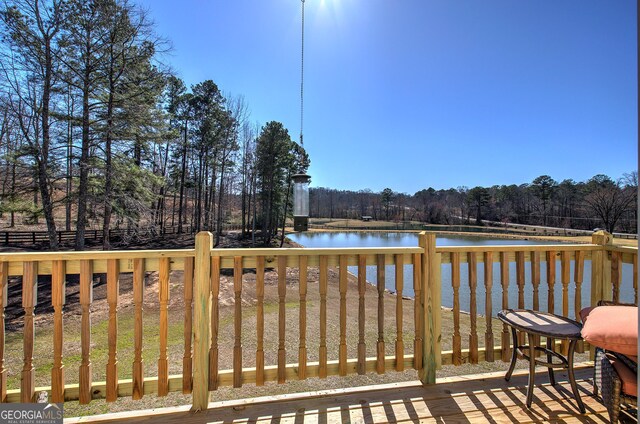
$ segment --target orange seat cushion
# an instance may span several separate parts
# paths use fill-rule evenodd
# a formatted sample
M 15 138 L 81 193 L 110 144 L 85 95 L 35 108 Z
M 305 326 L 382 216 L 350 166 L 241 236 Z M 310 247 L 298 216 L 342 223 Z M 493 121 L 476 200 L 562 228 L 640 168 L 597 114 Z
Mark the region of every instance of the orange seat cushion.
M 629 356 L 638 356 L 638 311 L 637 307 L 624 306 L 599 306 L 594 308 L 583 317 L 583 327 L 581 333 L 582 337 L 592 345 L 600 347 L 606 350 L 611 350 Z
M 637 375 L 620 360 L 619 360 L 614 356 L 610 354 L 607 354 L 607 358 L 613 366 L 621 381 L 621 388 L 622 392 L 630 396 L 637 397 Z

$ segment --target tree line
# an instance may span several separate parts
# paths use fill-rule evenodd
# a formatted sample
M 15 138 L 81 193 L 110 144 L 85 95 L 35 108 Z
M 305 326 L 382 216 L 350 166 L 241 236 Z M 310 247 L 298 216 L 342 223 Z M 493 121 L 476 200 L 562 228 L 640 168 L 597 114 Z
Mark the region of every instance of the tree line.
M 92 224 L 104 230 L 104 249 L 110 249 L 109 229 L 114 227 L 136 228 L 177 226 L 180 233 L 186 224 L 194 230 L 213 230 L 219 243 L 223 222 L 238 210 L 245 233 L 260 231 L 265 244 L 269 244 L 291 211 L 291 175 L 309 168 L 309 158 L 302 146 L 292 140 L 286 128 L 275 120 L 262 125 L 250 122 L 249 108 L 242 96 L 223 93 L 214 81 L 207 80 L 188 88 L 163 61 L 169 43 L 158 35 L 146 11 L 125 0 L 12 0 L 0 7 L 0 177 L 2 184 L 0 211 L 14 227 L 16 214 L 26 217 L 27 224 L 45 220 L 51 249 L 58 248 L 57 229 L 76 230 L 75 249 L 85 249 L 84 232 Z
M 559 182 L 547 175 L 538 176 L 532 182 L 518 185 L 497 185 L 490 187 L 462 187 L 437 190 L 428 187 L 413 194 L 398 193 L 389 188 L 377 193 L 370 190 L 344 191 L 325 188 L 312 188 L 310 194 L 310 214 L 314 217 L 353 219 L 369 216 L 376 220 L 413 221 L 436 224 L 473 224 L 482 225 L 487 221 L 494 223 L 511 223 L 591 230 L 599 226 L 611 232 L 637 233 L 638 172 L 634 170 L 617 179 L 601 174 L 582 182 L 567 179 Z

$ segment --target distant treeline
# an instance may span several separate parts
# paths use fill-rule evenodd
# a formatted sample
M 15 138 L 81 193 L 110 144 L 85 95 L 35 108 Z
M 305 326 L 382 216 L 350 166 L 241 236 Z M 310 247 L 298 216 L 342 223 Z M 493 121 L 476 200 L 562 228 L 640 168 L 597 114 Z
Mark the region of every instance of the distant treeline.
M 457 224 L 464 223 L 481 224 L 485 221 L 582 229 L 603 228 L 610 232 L 637 233 L 637 212 L 638 172 L 634 171 L 616 179 L 600 174 L 584 182 L 577 182 L 569 179 L 558 182 L 546 174 L 538 177 L 530 183 L 471 188 L 461 187 L 444 190 L 424 189 L 412 194 L 398 193 L 388 188 L 376 193 L 369 190 L 353 191 L 344 191 L 325 188 L 312 188 L 310 194 L 310 213 L 312 217 L 343 218 L 357 219 L 368 215 L 377 220 L 414 221 L 436 224 Z
M 188 88 L 162 61 L 168 42 L 157 35 L 146 11 L 125 0 L 7 0 L 0 7 L 0 212 L 13 228 L 17 214 L 30 223 L 45 220 L 51 249 L 57 247 L 56 229 L 76 230 L 75 249 L 83 250 L 85 228 L 98 227 L 104 231 L 104 249 L 110 248 L 110 227 L 177 226 L 180 232 L 184 223 L 196 230 L 214 230 L 218 241 L 223 223 L 235 214 L 245 229 L 261 229 L 262 240 L 268 244 L 291 210 L 291 174 L 306 170 L 310 162 L 303 148 L 291 139 L 287 129 L 274 120 L 263 126 L 249 122 L 248 106 L 241 96 L 224 95 L 213 81 L 207 80 Z

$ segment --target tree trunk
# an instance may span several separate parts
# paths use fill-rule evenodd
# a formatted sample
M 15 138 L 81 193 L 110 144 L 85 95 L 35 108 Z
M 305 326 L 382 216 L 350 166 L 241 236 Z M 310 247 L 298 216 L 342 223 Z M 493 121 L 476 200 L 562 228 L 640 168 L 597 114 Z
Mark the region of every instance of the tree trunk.
M 80 170 L 78 194 L 78 213 L 75 245 L 75 249 L 79 251 L 84 250 L 85 242 L 85 230 L 87 222 L 87 218 L 86 214 L 87 210 L 88 190 L 89 160 L 90 141 L 89 108 L 90 70 L 89 63 L 85 63 L 85 69 L 83 81 L 82 120 L 82 139 L 81 154 L 79 164 Z M 89 45 L 87 45 L 87 52 L 91 51 Z
M 182 153 L 181 173 L 180 175 L 179 198 L 178 221 L 178 234 L 182 234 L 183 230 L 182 223 L 183 225 L 183 211 L 186 206 L 184 204 L 184 190 L 186 174 L 186 158 L 187 154 L 188 126 L 188 122 L 189 121 L 185 120 L 184 129 L 184 139 Z

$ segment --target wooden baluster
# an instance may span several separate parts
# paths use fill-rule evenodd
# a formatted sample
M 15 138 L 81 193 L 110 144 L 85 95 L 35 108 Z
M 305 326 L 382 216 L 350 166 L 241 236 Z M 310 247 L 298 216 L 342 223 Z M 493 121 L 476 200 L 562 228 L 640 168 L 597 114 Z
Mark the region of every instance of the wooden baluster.
M 459 297 L 460 279 L 460 256 L 458 252 L 453 252 L 451 255 L 451 269 L 453 293 L 453 319 L 454 325 L 453 338 L 453 342 L 452 346 L 453 350 L 453 357 L 452 359 L 453 365 L 461 365 L 462 363 L 461 341 L 460 328 L 460 301 Z
M 633 280 L 634 302 L 637 306 L 638 304 L 638 256 L 637 252 L 633 254 L 633 277 L 632 282 Z
M 525 267 L 524 252 L 520 251 L 515 252 L 516 266 L 516 283 L 518 290 L 518 309 L 525 309 L 524 289 L 525 281 Z M 517 332 L 518 340 L 518 345 L 525 345 L 525 334 L 520 331 Z
M 185 313 L 184 318 L 184 344 L 183 367 L 183 394 L 191 394 L 193 385 L 193 373 L 192 369 L 193 359 L 192 339 L 193 327 L 193 288 L 194 266 L 194 257 L 185 257 L 184 262 L 184 271 L 183 276 Z
M 236 389 L 242 386 L 242 300 L 241 296 L 242 292 L 242 257 L 237 255 L 234 259 L 234 333 L 235 337 L 233 355 L 233 384 Z
M 211 260 L 210 288 L 212 297 L 210 315 L 211 340 L 209 348 L 209 373 L 208 384 L 209 390 L 217 390 L 219 385 L 219 350 L 218 346 L 219 338 L 219 301 L 220 281 L 221 257 L 215 255 Z M 235 278 L 234 280 L 234 290 L 235 288 Z M 234 378 L 235 380 L 235 371 Z
M 470 316 L 469 354 L 469 362 L 473 364 L 478 364 L 478 345 L 477 322 L 476 287 L 477 289 L 477 261 L 476 254 L 472 252 L 467 253 L 468 267 L 468 274 L 470 293 L 470 304 L 469 308 Z
M 422 370 L 423 366 L 423 342 L 424 326 L 423 311 L 424 305 L 422 301 L 422 292 L 423 288 L 422 273 L 422 254 L 413 254 L 413 272 L 414 294 L 414 324 L 415 328 L 414 349 L 414 368 L 417 370 Z
M 535 251 L 530 253 L 531 269 L 531 278 L 533 289 L 533 310 L 539 311 L 539 288 L 541 279 L 540 276 L 540 253 L 537 251 Z M 535 346 L 540 346 L 540 335 L 533 335 L 533 341 Z M 535 351 L 536 356 L 540 356 L 542 352 L 538 350 Z
M 508 309 L 508 297 L 509 275 L 509 260 L 507 252 L 500 252 L 500 274 L 502 290 L 502 310 Z M 501 338 L 501 346 L 502 362 L 510 362 L 510 337 L 509 330 L 505 322 L 503 324 L 503 328 Z M 516 339 L 512 343 L 517 344 Z
M 109 307 L 108 339 L 109 349 L 106 371 L 106 401 L 111 402 L 116 401 L 118 397 L 118 364 L 117 351 L 118 331 L 117 310 L 119 294 L 119 263 L 117 259 L 107 259 L 107 300 Z
M 378 309 L 377 313 L 378 317 L 378 332 L 377 349 L 376 372 L 379 374 L 385 374 L 385 352 L 384 329 L 384 292 L 386 283 L 385 280 L 385 255 L 379 254 L 381 255 L 377 255 L 377 277 L 378 305 Z
M 265 256 L 257 256 L 256 275 L 257 316 L 256 321 L 257 344 L 256 351 L 256 385 L 260 386 L 264 385 L 264 285 L 265 263 Z
M 145 260 L 137 257 L 133 262 L 133 293 L 134 315 L 134 359 L 132 376 L 133 380 L 132 399 L 137 400 L 142 398 L 144 394 L 144 384 L 143 367 L 144 363 L 143 356 L 143 307 L 145 276 Z
M 574 316 L 576 321 L 580 322 L 581 318 L 579 313 L 582 308 L 581 298 L 582 296 L 582 286 L 584 271 L 584 252 L 580 250 L 575 252 L 574 271 L 575 292 L 574 305 Z M 582 340 L 579 340 L 576 347 L 576 352 L 580 353 L 584 353 L 584 344 Z
M 611 252 L 612 257 L 611 264 L 611 271 L 612 293 L 612 300 L 617 303 L 620 302 L 620 284 L 622 280 L 622 256 L 621 252 Z
M 286 337 L 285 318 L 286 276 L 287 256 L 278 256 L 278 284 L 279 306 L 279 337 L 278 360 L 278 383 L 284 383 L 286 380 L 286 361 L 285 338 Z
M 570 252 L 566 251 L 561 251 L 561 273 L 562 295 L 562 315 L 568 318 L 569 314 L 569 296 L 568 291 L 570 280 Z M 568 341 L 564 340 L 561 343 L 561 348 L 565 355 L 568 351 Z
M 320 268 L 319 271 L 320 313 L 320 333 L 319 356 L 319 378 L 326 378 L 327 376 L 327 315 L 326 299 L 327 295 L 328 271 L 328 257 L 323 255 L 324 256 L 320 256 L 319 263 Z
M 33 359 L 35 336 L 34 318 L 35 318 L 34 310 L 37 303 L 37 286 L 38 262 L 24 262 L 23 267 L 22 296 L 22 306 L 25 312 L 24 318 L 23 341 L 23 367 L 21 377 L 21 402 L 26 403 L 33 402 L 35 397 L 35 370 L 33 364 Z
M 5 308 L 8 301 L 8 262 L 0 262 L 0 403 L 6 402 L 7 390 L 7 370 L 5 366 Z
M 525 267 L 524 252 L 519 251 L 515 253 L 516 263 L 516 281 L 518 289 L 518 309 L 525 309 L 524 289 L 525 281 Z
M 556 255 L 554 251 L 546 251 L 546 262 L 547 264 L 546 269 L 548 288 L 548 312 L 553 313 L 555 309 L 554 300 L 554 290 L 556 271 Z
M 541 279 L 540 278 L 540 254 L 537 250 L 531 253 L 530 259 L 531 261 L 531 277 L 533 289 L 533 310 L 538 311 L 539 309 L 539 287 Z
M 59 260 L 54 260 L 52 263 L 52 305 L 54 309 L 54 327 L 53 344 L 54 362 L 51 374 L 51 401 L 54 403 L 64 403 L 64 365 L 62 361 L 63 341 L 63 307 L 65 300 L 66 262 Z
M 307 284 L 307 266 L 308 260 L 307 256 L 299 256 L 299 293 L 300 299 L 299 322 L 299 351 L 298 372 L 298 376 L 300 380 L 306 379 L 307 352 L 306 349 L 306 317 L 307 313 L 306 308 Z
M 82 311 L 81 326 L 81 363 L 79 373 L 79 404 L 88 404 L 92 398 L 92 366 L 90 358 L 91 336 L 91 312 L 90 307 L 93 300 L 93 263 L 89 260 L 82 260 L 80 263 L 80 302 Z
M 395 343 L 396 371 L 404 371 L 404 356 L 403 333 L 403 297 L 404 261 L 403 255 L 398 254 L 394 256 L 395 268 L 395 278 L 396 300 L 396 339 Z
M 484 268 L 485 301 L 485 317 L 486 321 L 485 342 L 485 357 L 487 362 L 494 362 L 494 338 L 492 326 L 492 318 L 493 314 L 492 307 L 492 297 L 493 275 L 493 252 L 488 251 L 483 254 Z
M 347 256 L 341 255 L 339 258 L 339 281 L 340 303 L 340 332 L 339 355 L 339 375 L 344 377 L 347 373 L 347 357 L 346 334 L 346 314 L 347 310 L 346 305 L 347 281 L 348 276 L 347 261 Z
M 170 258 L 162 257 L 159 261 L 159 300 L 160 306 L 159 329 L 160 344 L 159 348 L 158 371 L 158 396 L 166 396 L 168 393 L 168 356 L 167 352 L 168 342 L 168 304 L 170 296 L 169 279 L 170 281 Z
M 358 374 L 366 374 L 366 355 L 365 332 L 365 303 L 366 281 L 366 255 L 358 255 L 358 293 L 359 297 L 358 320 L 358 336 L 359 334 L 358 345 L 357 370 Z

